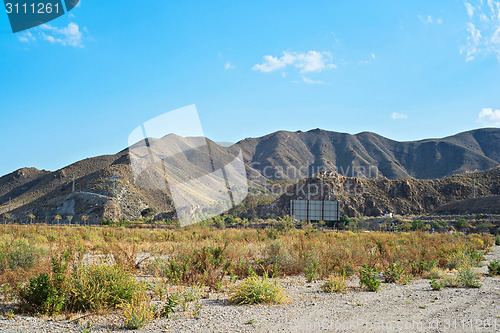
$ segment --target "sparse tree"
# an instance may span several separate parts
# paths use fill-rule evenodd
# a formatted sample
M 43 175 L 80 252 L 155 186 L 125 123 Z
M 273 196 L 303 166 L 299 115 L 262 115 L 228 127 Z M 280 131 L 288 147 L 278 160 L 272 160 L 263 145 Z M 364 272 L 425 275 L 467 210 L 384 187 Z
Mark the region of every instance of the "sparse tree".
M 70 216 L 66 216 L 66 218 L 68 222 L 68 224 L 71 224 L 73 217 L 72 215 L 68 215 Z
M 85 224 L 86 224 L 89 218 L 87 215 L 83 215 L 81 218 L 82 222 Z
M 59 226 L 60 220 L 63 218 L 59 215 L 56 215 L 54 218 L 54 219 L 57 223 Z
M 34 220 L 36 217 L 34 214 L 31 214 L 28 216 L 30 220 L 31 225 L 32 223 L 33 225 Z
M 8 220 L 10 220 L 11 217 L 9 213 L 4 213 L 3 212 L 2 217 L 4 221 L 4 224 L 6 224 Z
M 455 227 L 459 229 L 465 229 L 469 227 L 469 223 L 463 218 L 461 218 L 463 217 L 459 218 L 455 224 Z

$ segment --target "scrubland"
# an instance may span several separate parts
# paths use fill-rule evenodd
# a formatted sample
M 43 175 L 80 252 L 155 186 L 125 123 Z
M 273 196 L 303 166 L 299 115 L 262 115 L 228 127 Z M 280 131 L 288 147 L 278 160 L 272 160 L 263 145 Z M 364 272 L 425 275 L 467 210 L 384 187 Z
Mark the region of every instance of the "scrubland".
M 489 271 L 482 268 L 484 257 L 494 245 L 496 238 L 487 234 L 480 234 L 408 232 L 386 233 L 379 232 L 319 231 L 312 228 L 297 230 L 288 224 L 278 224 L 271 229 L 217 229 L 206 225 L 172 229 L 147 229 L 103 226 L 99 227 L 79 226 L 0 225 L 0 298 L 4 320 L 12 323 L 9 318 L 55 318 L 68 324 L 67 330 L 94 330 L 101 317 L 114 318 L 106 329 L 172 329 L 185 320 L 212 319 L 212 325 L 228 323 L 213 313 L 214 307 L 221 311 L 251 311 L 253 304 L 264 304 L 285 314 L 311 297 L 309 285 L 321 299 L 341 299 L 347 296 L 355 300 L 368 294 L 375 299 L 389 288 L 424 286 L 428 292 L 445 293 L 452 289 L 481 290 L 486 279 L 499 274 L 498 261 L 491 261 Z M 246 330 L 257 329 L 258 322 L 246 314 L 241 323 Z M 16 331 L 15 326 L 9 326 L 11 331 Z

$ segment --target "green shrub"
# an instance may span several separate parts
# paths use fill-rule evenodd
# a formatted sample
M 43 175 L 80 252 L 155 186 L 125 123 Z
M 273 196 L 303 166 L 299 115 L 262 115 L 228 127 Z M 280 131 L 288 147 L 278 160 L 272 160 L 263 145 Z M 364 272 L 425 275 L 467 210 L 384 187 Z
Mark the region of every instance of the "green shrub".
M 416 219 L 418 220 L 413 220 L 411 225 L 411 229 L 415 231 L 420 230 L 424 230 L 425 228 L 425 223 L 423 221 Z
M 61 311 L 64 305 L 65 298 L 54 286 L 53 282 L 48 274 L 43 273 L 38 276 L 30 279 L 28 284 L 20 290 L 20 297 L 24 305 L 27 306 L 28 311 L 43 314 L 54 315 Z
M 500 275 L 500 262 L 494 260 L 490 262 L 488 266 L 489 274 L 491 276 L 495 276 Z
M 304 275 L 306 279 L 306 282 L 309 283 L 315 280 L 319 277 L 319 264 L 317 261 L 313 261 L 304 268 Z
M 384 272 L 384 282 L 389 283 L 396 283 L 401 281 L 402 276 L 404 272 L 404 269 L 401 264 L 395 263 L 397 264 L 389 264 L 388 268 Z
M 452 287 L 473 288 L 479 288 L 483 285 L 479 282 L 480 274 L 471 267 L 469 266 L 462 266 L 458 268 L 458 273 L 456 274 L 444 276 L 443 283 L 445 287 Z
M 500 235 L 497 235 L 495 238 L 495 245 L 500 246 Z
M 457 269 L 463 266 L 473 266 L 477 267 L 481 265 L 481 261 L 484 259 L 483 254 L 475 249 L 471 248 L 472 249 L 467 249 L 459 250 L 455 252 L 448 256 L 447 261 L 447 267 L 450 269 Z
M 280 240 L 276 240 L 266 244 L 265 251 L 265 259 L 272 265 L 277 265 L 282 271 L 286 271 L 293 268 L 293 266 L 296 262 L 295 258 L 292 256 L 284 244 Z
M 179 304 L 179 295 L 177 294 L 173 294 L 168 297 L 167 298 L 164 306 L 160 313 L 160 316 L 165 318 L 169 318 L 171 314 L 175 313 L 175 309 Z
M 286 301 L 286 297 L 284 289 L 275 281 L 269 279 L 265 276 L 261 278 L 254 276 L 253 277 L 249 277 L 241 281 L 232 291 L 230 298 L 230 303 L 239 305 L 248 304 L 258 304 L 262 303 L 271 304 L 279 304 Z
M 19 290 L 19 295 L 23 306 L 27 308 L 28 311 L 43 314 L 53 315 L 59 313 L 63 308 L 65 304 L 65 292 L 66 288 L 65 283 L 66 278 L 65 275 L 67 264 L 63 263 L 59 260 L 52 258 L 52 274 L 50 277 L 47 273 L 42 273 L 36 277 L 30 279 L 27 285 Z
M 414 278 L 415 277 L 411 274 L 407 273 L 403 273 L 401 276 L 400 281 L 401 284 L 406 285 L 410 283 Z
M 353 267 L 349 264 L 342 264 L 338 267 L 338 271 L 339 275 L 343 276 L 348 278 L 354 275 L 355 271 Z
M 365 286 L 369 291 L 377 291 L 380 287 L 381 282 L 379 280 L 379 274 L 375 268 L 367 265 L 365 263 L 359 270 L 359 276 L 360 282 L 359 282 L 361 287 Z
M 123 319 L 125 328 L 130 329 L 139 329 L 151 322 L 154 317 L 154 311 L 149 301 L 144 295 L 133 297 L 130 303 L 124 303 L 122 306 L 123 313 L 122 314 Z
M 74 270 L 69 281 L 68 292 L 68 305 L 71 310 L 78 311 L 86 311 L 97 310 L 116 307 L 121 304 L 130 302 L 133 295 L 142 291 L 142 287 L 137 283 L 135 279 L 120 266 L 96 265 L 86 267 L 82 266 Z
M 100 221 L 100 225 L 106 226 L 110 226 L 115 224 L 115 222 L 111 219 L 102 218 Z
M 188 263 L 178 263 L 176 259 L 172 258 L 173 259 L 165 261 L 163 260 L 157 260 L 156 264 L 159 268 L 161 273 L 168 281 L 173 282 L 178 282 L 183 280 L 184 274 L 189 268 Z
M 437 281 L 435 278 L 431 277 L 430 280 L 430 285 L 432 289 L 432 290 L 436 290 L 438 291 L 442 289 L 445 283 L 442 281 Z
M 444 287 L 460 287 L 460 283 L 457 276 L 455 275 L 447 275 L 445 276 L 444 277 L 442 281 Z
M 463 218 L 459 218 L 455 223 L 455 227 L 457 227 L 459 229 L 465 229 L 469 227 L 469 223 Z
M 219 283 L 228 273 L 232 263 L 227 256 L 226 250 L 228 244 L 227 240 L 224 246 L 204 246 L 203 248 L 194 250 L 190 253 L 183 253 L 176 258 L 165 260 L 156 260 L 156 266 L 163 276 L 167 278 L 170 282 L 184 282 L 190 284 L 204 284 L 215 290 Z
M 275 224 L 275 227 L 277 231 L 283 234 L 287 233 L 294 228 L 294 218 L 287 215 L 283 217 L 279 217 Z
M 325 281 L 321 287 L 321 288 L 324 292 L 331 293 L 336 293 L 343 292 L 347 289 L 347 284 L 344 276 L 340 276 L 332 274 Z
M 468 288 L 479 288 L 482 286 L 479 282 L 480 275 L 476 272 L 470 267 L 465 267 L 458 270 L 458 280 L 461 287 Z
M 149 217 L 153 216 L 156 212 L 154 208 L 149 207 L 144 209 L 141 212 L 141 216 L 144 217 Z
M 201 298 L 202 297 L 201 292 L 199 289 L 196 289 L 192 288 L 187 290 L 182 293 L 182 298 L 187 302 L 193 302 Z
M 425 278 L 432 279 L 432 278 L 436 280 L 441 279 L 442 277 L 442 272 L 439 268 L 435 267 L 436 268 L 433 268 L 429 271 L 425 273 L 423 277 Z
M 412 274 L 419 276 L 425 273 L 430 271 L 438 265 L 436 261 L 426 261 L 422 260 L 420 261 L 416 261 L 410 262 L 410 267 L 409 267 Z
M 13 242 L 11 246 L 5 246 L 0 247 L 0 272 L 8 268 L 12 270 L 16 270 L 20 268 L 25 269 L 29 269 L 33 267 L 36 263 L 39 255 L 39 251 L 33 246 L 29 244 L 24 240 L 18 240 Z

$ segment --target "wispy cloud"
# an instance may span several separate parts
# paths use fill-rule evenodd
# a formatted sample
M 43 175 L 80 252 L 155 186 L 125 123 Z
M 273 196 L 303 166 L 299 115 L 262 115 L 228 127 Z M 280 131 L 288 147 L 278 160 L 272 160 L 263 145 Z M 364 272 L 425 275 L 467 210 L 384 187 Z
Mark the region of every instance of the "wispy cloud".
M 417 15 L 417 16 L 422 23 L 427 24 L 442 24 L 443 22 L 444 21 L 440 18 L 433 18 L 433 17 L 429 15 L 426 17 L 422 17 L 421 15 Z
M 32 34 L 30 31 L 26 31 L 19 34 L 18 35 L 18 40 L 24 43 L 27 43 L 31 41 L 35 41 L 36 39 Z
M 367 60 L 360 60 L 358 63 L 358 64 L 363 65 L 369 64 L 370 62 L 375 60 L 376 58 L 375 54 L 373 53 L 371 53 L 370 56 L 371 59 Z
M 226 62 L 224 68 L 226 70 L 234 69 L 235 68 L 234 65 L 231 64 L 231 62 Z
M 301 78 L 303 79 L 303 82 L 309 85 L 310 84 L 325 84 L 325 82 L 320 80 L 312 80 L 311 78 L 303 76 L 305 77 Z
M 403 113 L 393 112 L 391 116 L 391 118 L 395 120 L 402 119 L 407 119 L 408 117 L 407 115 Z
M 500 1 L 488 0 L 486 1 L 481 0 L 477 1 L 464 2 L 469 20 L 466 24 L 467 34 L 466 44 L 460 48 L 460 53 L 465 55 L 466 61 L 471 61 L 480 55 L 484 56 L 495 55 L 500 63 Z
M 343 46 L 342 45 L 338 38 L 337 38 L 335 33 L 333 32 L 331 32 L 332 35 L 335 43 L 339 46 Z
M 500 127 L 500 110 L 494 110 L 491 108 L 483 108 L 481 112 L 479 114 L 477 121 L 483 125 L 489 127 Z
M 82 34 L 77 23 L 69 23 L 67 27 L 61 28 L 54 27 L 50 25 L 46 24 L 42 25 L 41 29 L 46 31 L 42 33 L 42 37 L 46 40 L 52 43 L 57 43 L 66 46 L 83 47 L 82 40 Z
M 336 65 L 332 63 L 332 57 L 329 52 L 309 51 L 306 53 L 302 53 L 283 51 L 283 55 L 281 57 L 277 57 L 270 55 L 263 56 L 264 63 L 253 65 L 252 70 L 267 73 L 286 68 L 286 67 L 291 66 L 299 70 L 303 75 L 304 73 L 319 72 L 329 69 L 336 68 Z
M 60 28 L 47 24 L 43 24 L 32 33 L 29 31 L 23 33 L 18 36 L 19 40 L 24 43 L 34 42 L 38 40 L 43 40 L 53 44 L 59 44 L 64 46 L 79 47 L 84 47 L 83 42 L 83 35 L 78 24 L 71 22 L 65 27 Z M 86 32 L 86 27 L 82 29 Z

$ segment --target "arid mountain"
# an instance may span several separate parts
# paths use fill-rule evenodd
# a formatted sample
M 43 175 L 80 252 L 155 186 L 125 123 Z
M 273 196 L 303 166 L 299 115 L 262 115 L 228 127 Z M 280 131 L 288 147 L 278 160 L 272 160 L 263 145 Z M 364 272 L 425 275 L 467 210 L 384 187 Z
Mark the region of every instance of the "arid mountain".
M 334 170 L 345 176 L 355 176 L 362 173 L 365 177 L 383 176 L 392 179 L 411 177 L 419 179 L 434 179 L 463 173 L 469 170 L 485 171 L 500 165 L 500 128 L 486 128 L 467 132 L 444 138 L 407 142 L 394 141 L 370 132 L 365 132 L 355 135 L 326 131 L 319 129 L 303 132 L 291 132 L 281 131 L 259 138 L 248 138 L 234 145 L 243 150 L 245 160 L 249 161 L 254 169 L 261 171 L 268 178 L 293 179 L 296 169 L 303 168 L 302 176 L 307 175 L 305 170 L 309 169 L 308 177 L 320 171 Z
M 232 161 L 241 152 L 244 159 L 250 187 L 266 184 L 266 179 L 280 179 L 289 184 L 323 170 L 334 171 L 346 176 L 357 175 L 385 177 L 374 180 L 371 196 L 352 204 L 352 212 L 371 215 L 388 210 L 392 207 L 399 212 L 425 211 L 453 201 L 453 195 L 449 199 L 446 193 L 427 191 L 427 184 L 438 184 L 441 180 L 420 182 L 414 179 L 389 181 L 405 177 L 422 178 L 440 178 L 455 174 L 462 174 L 468 170 L 488 170 L 500 165 L 500 129 L 489 128 L 462 133 L 442 139 L 432 139 L 413 142 L 398 142 L 367 132 L 355 135 L 317 130 L 305 132 L 276 132 L 260 138 L 248 138 L 226 148 L 208 140 L 209 146 L 199 146 L 199 138 L 186 138 L 167 136 L 161 139 L 149 139 L 152 146 L 164 152 L 183 150 L 182 154 L 170 154 L 168 166 L 175 181 L 182 183 L 206 174 L 209 169 L 219 169 Z M 73 216 L 76 221 L 85 215 L 95 222 L 103 217 L 133 219 L 138 217 L 145 208 L 152 208 L 158 213 L 173 213 L 173 206 L 169 188 L 162 185 L 166 177 L 161 167 L 152 168 L 153 172 L 141 174 L 140 179 L 150 181 L 151 177 L 159 186 L 140 186 L 133 176 L 130 151 L 126 149 L 116 154 L 100 156 L 83 160 L 53 172 L 28 168 L 21 169 L 0 178 L 0 213 L 9 212 L 14 219 L 25 219 L 30 214 L 34 214 L 38 220 L 49 221 L 56 215 Z M 407 208 L 403 190 L 407 183 L 420 189 L 411 205 Z M 216 191 L 207 183 L 197 191 L 208 194 L 200 200 L 209 200 Z M 390 204 L 388 195 L 402 200 L 398 205 Z M 490 189 L 482 194 L 498 194 L 498 190 Z M 346 203 L 350 203 L 353 198 L 345 198 Z M 390 192 L 391 186 L 395 188 L 394 192 Z
M 474 213 L 498 213 L 499 209 L 500 181 L 500 167 L 487 171 L 464 175 L 457 175 L 435 180 L 421 180 L 410 178 L 391 180 L 384 177 L 375 179 L 366 179 L 345 177 L 333 172 L 322 172 L 289 187 L 272 205 L 259 207 L 259 215 L 263 217 L 279 215 L 289 212 L 290 200 L 299 199 L 324 200 L 339 200 L 341 208 L 341 213 L 351 216 L 378 216 L 388 213 L 402 214 L 449 213 L 457 214 Z

